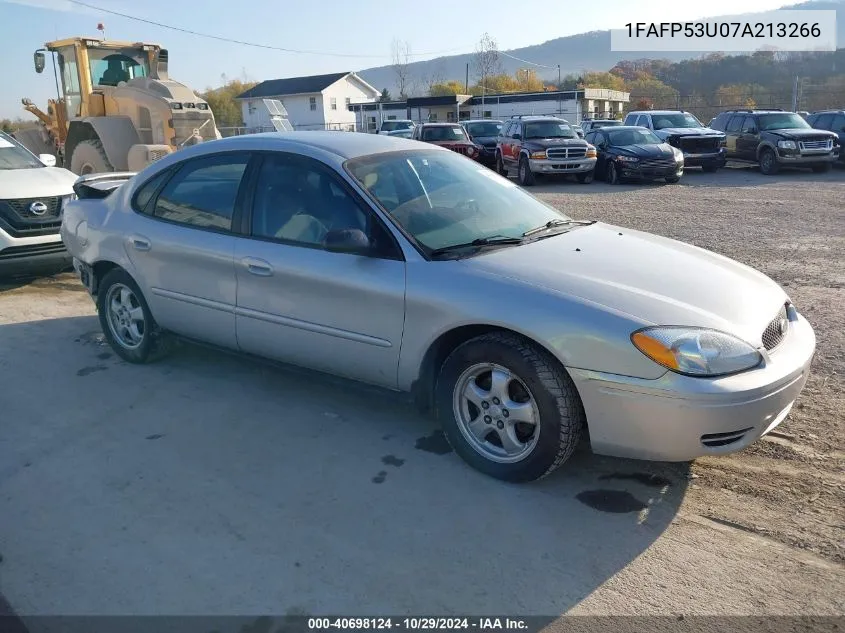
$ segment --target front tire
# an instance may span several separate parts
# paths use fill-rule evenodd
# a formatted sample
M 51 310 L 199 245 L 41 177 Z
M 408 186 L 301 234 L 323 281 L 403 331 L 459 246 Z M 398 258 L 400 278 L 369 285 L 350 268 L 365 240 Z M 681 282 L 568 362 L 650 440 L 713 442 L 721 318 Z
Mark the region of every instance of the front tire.
M 501 153 L 497 151 L 496 158 L 496 172 L 500 175 L 504 177 L 508 177 L 508 170 L 505 166 Z
M 535 176 L 531 170 L 528 158 L 524 156 L 519 160 L 518 175 L 519 183 L 523 186 L 531 186 L 535 184 Z
M 169 340 L 164 333 L 160 332 L 140 289 L 132 277 L 122 269 L 116 268 L 107 273 L 100 283 L 97 296 L 97 307 L 100 323 L 106 339 L 115 353 L 128 362 L 142 364 L 159 359 L 169 351 Z
M 760 171 L 765 175 L 775 175 L 779 170 L 779 166 L 773 150 L 769 148 L 764 148 L 761 153 L 759 160 Z
M 78 175 L 86 175 L 90 174 L 111 172 L 115 171 L 108 159 L 102 144 L 99 140 L 86 140 L 78 143 L 75 147 L 69 161 L 70 165 L 70 171 Z
M 563 464 L 574 452 L 585 424 L 585 415 L 576 388 L 563 367 L 545 351 L 520 336 L 503 332 L 495 332 L 474 338 L 457 347 L 444 362 L 436 386 L 436 409 L 446 437 L 454 449 L 470 466 L 494 478 L 515 483 L 532 481 L 546 476 Z
M 608 184 L 615 185 L 620 183 L 620 179 L 618 169 L 615 163 L 611 161 L 608 163 L 606 173 L 606 180 Z
M 577 181 L 581 184 L 588 184 L 593 182 L 595 173 L 594 169 L 587 172 L 580 173 L 576 175 Z

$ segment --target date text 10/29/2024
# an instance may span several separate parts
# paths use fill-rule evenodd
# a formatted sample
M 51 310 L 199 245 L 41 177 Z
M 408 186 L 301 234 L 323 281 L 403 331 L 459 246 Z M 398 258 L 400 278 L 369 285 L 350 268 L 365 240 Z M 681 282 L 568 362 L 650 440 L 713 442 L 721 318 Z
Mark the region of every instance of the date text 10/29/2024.
M 381 617 L 321 618 L 308 618 L 307 627 L 311 631 L 332 630 L 423 630 L 435 631 L 458 630 L 494 631 L 505 630 L 524 630 L 529 627 L 524 620 L 519 618 L 499 617 L 403 617 L 399 618 L 389 617 Z

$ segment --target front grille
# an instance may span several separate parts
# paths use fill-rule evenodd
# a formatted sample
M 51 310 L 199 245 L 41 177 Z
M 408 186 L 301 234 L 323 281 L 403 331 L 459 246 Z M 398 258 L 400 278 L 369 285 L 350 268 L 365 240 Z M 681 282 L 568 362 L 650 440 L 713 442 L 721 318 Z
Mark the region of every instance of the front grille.
M 718 152 L 720 139 L 717 137 L 696 137 L 681 137 L 677 145 L 683 152 L 695 154 Z
M 207 111 L 194 110 L 189 112 L 172 112 L 172 119 L 176 146 L 180 145 L 193 135 L 194 129 L 199 129 L 199 134 L 205 139 L 214 139 L 214 125 L 211 121 L 212 117 L 211 113 Z
M 799 146 L 801 150 L 821 150 L 828 151 L 832 149 L 832 139 L 825 139 L 823 140 L 808 140 L 799 142 Z
M 8 260 L 40 255 L 61 254 L 66 252 L 65 245 L 61 242 L 52 242 L 50 243 L 8 247 L 0 251 L 0 260 Z
M 0 227 L 14 237 L 26 237 L 57 233 L 61 225 L 62 203 L 62 197 L 46 197 L 44 198 L 33 198 L 0 200 Z M 32 211 L 30 207 L 35 202 L 42 202 L 46 208 L 43 214 L 38 215 Z
M 586 147 L 567 147 L 565 148 L 555 148 L 547 150 L 547 158 L 553 160 L 583 158 L 586 156 Z
M 778 346 L 783 340 L 788 332 L 789 324 L 787 306 L 785 303 L 780 309 L 777 315 L 766 327 L 762 335 L 762 342 L 766 350 L 771 350 Z
M 669 169 L 675 166 L 676 162 L 674 160 L 660 159 L 654 159 L 652 160 L 641 160 L 638 164 L 641 169 Z
M 706 434 L 702 435 L 700 439 L 703 445 L 713 448 L 727 446 L 741 441 L 745 436 L 754 427 L 749 427 L 742 429 L 730 432 Z

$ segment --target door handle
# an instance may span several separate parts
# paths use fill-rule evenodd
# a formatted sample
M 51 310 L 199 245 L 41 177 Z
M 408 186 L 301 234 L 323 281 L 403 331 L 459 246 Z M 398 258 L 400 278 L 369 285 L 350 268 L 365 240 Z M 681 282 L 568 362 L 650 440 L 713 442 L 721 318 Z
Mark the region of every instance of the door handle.
M 241 260 L 249 273 L 258 276 L 272 276 L 273 272 L 272 266 L 266 261 L 259 259 L 250 257 L 246 257 Z
M 130 236 L 130 243 L 132 247 L 139 251 L 149 251 L 151 248 L 151 244 L 149 240 L 141 236 Z

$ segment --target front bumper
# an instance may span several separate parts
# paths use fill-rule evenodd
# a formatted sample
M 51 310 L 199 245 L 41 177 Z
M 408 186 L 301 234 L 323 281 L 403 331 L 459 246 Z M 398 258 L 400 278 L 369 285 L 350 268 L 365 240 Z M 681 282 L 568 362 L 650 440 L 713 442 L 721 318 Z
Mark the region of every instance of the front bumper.
M 837 147 L 833 151 L 822 153 L 790 153 L 782 149 L 778 149 L 777 156 L 778 163 L 786 166 L 791 165 L 801 165 L 808 166 L 829 163 L 833 163 L 839 160 L 839 152 Z
M 684 152 L 684 165 L 688 167 L 696 167 L 711 166 L 724 167 L 727 160 L 727 153 L 725 148 L 720 148 L 718 152 L 698 153 L 690 153 Z
M 70 267 L 72 260 L 60 238 L 58 233 L 39 236 L 15 238 L 0 228 L 0 277 L 26 276 L 60 272 Z
M 687 377 L 669 371 L 656 381 L 578 369 L 568 369 L 584 404 L 593 452 L 601 454 L 662 461 L 687 461 L 700 456 L 725 454 L 741 450 L 772 430 L 784 420 L 805 385 L 815 347 L 815 336 L 811 325 L 797 313 L 786 338 L 757 368 L 730 376 L 710 379 Z
M 630 179 L 653 180 L 663 178 L 679 177 L 683 175 L 684 163 L 679 163 L 666 168 L 643 168 L 629 164 L 622 163 L 620 167 L 620 173 L 622 178 Z
M 496 162 L 496 146 L 492 147 L 482 147 L 481 153 L 477 158 L 478 162 L 487 165 L 494 165 Z
M 588 172 L 594 170 L 597 158 L 583 158 L 557 160 L 551 159 L 529 159 L 529 165 L 532 172 L 542 174 L 561 173 L 559 174 Z

